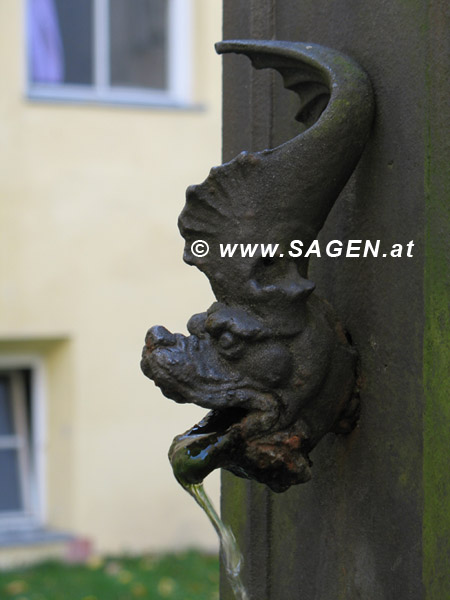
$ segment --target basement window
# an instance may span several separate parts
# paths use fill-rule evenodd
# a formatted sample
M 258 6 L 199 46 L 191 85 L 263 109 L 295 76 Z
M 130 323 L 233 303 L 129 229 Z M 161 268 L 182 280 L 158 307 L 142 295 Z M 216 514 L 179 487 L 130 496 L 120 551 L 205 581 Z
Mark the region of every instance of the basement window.
M 31 98 L 68 101 L 161 105 L 187 105 L 190 101 L 190 59 L 189 55 L 190 37 L 190 0 L 27 0 L 28 93 Z
M 0 369 L 0 532 L 7 530 L 16 530 L 36 525 L 40 520 L 40 503 L 41 475 L 38 462 L 39 458 L 37 450 L 36 413 L 37 405 L 32 396 L 36 383 L 33 379 L 33 370 L 25 368 Z

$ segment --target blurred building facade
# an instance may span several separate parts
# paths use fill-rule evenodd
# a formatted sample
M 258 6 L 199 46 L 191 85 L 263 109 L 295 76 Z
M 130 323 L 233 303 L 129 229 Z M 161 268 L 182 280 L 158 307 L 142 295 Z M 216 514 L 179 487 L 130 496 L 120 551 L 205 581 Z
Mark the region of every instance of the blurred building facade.
M 101 552 L 156 551 L 194 546 L 212 550 L 217 548 L 216 536 L 200 510 L 175 482 L 166 455 L 172 438 L 201 418 L 203 410 L 170 402 L 140 373 L 139 360 L 146 328 L 159 322 L 181 332 L 191 314 L 205 310 L 213 300 L 206 278 L 182 262 L 183 243 L 175 223 L 184 203 L 184 188 L 205 178 L 211 166 L 220 163 L 220 63 L 212 44 L 221 38 L 221 2 L 217 0 L 33 0 L 2 0 L 0 7 L 0 57 L 2 78 L 0 100 L 0 565 L 62 545 Z M 216 476 L 211 490 L 217 501 L 219 480 Z

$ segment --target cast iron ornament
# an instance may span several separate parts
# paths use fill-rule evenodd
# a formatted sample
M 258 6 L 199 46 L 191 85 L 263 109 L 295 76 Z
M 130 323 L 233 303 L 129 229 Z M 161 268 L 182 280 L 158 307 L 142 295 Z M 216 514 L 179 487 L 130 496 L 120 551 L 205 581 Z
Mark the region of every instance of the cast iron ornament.
M 243 152 L 226 164 L 213 168 L 204 183 L 187 188 L 185 206 L 179 218 L 179 229 L 186 242 L 183 260 L 206 273 L 217 300 L 206 312 L 192 316 L 187 325 L 190 335 L 173 334 L 161 326 L 152 327 L 147 334 L 141 362 L 142 371 L 158 385 L 164 395 L 180 403 L 192 402 L 211 410 L 199 424 L 175 438 L 168 454 L 178 480 L 186 484 L 199 483 L 215 468 L 224 468 L 239 476 L 257 480 L 278 493 L 312 478 L 309 453 L 327 432 L 349 433 L 357 421 L 359 404 L 356 381 L 356 353 L 329 303 L 313 294 L 315 284 L 307 278 L 308 259 L 288 257 L 290 240 L 302 240 L 305 248 L 316 238 L 333 205 L 356 166 L 370 132 L 374 108 L 370 82 L 364 71 L 351 59 L 337 51 L 314 44 L 273 41 L 224 41 L 216 45 L 218 53 L 239 53 L 248 56 L 255 68 L 273 68 L 283 76 L 284 86 L 299 95 L 301 107 L 296 117 L 306 129 L 294 138 L 276 148 L 253 153 Z M 252 257 L 220 258 L 219 243 L 267 244 L 277 242 L 281 256 L 269 259 L 259 254 Z M 191 244 L 200 238 L 209 244 L 210 252 L 202 258 L 191 253 Z

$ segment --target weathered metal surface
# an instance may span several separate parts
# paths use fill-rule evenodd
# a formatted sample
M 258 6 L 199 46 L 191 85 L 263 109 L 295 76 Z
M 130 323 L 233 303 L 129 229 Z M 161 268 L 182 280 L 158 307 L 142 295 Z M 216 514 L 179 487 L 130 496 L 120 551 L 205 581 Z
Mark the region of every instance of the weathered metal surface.
M 214 468 L 224 468 L 237 475 L 266 484 L 277 493 L 311 478 L 309 453 L 327 432 L 348 433 L 354 427 L 358 413 L 358 395 L 355 389 L 356 354 L 330 305 L 313 294 L 314 284 L 307 276 L 308 258 L 291 256 L 290 241 L 300 239 L 307 248 L 319 233 L 335 201 L 353 171 L 368 138 L 373 116 L 372 90 L 367 76 L 359 66 L 345 55 L 314 44 L 253 41 L 230 41 L 217 44 L 219 52 L 249 55 L 255 68 L 273 68 L 282 75 L 285 87 L 296 92 L 301 102 L 296 116 L 304 131 L 274 149 L 253 153 L 243 152 L 230 162 L 213 169 L 204 183 L 188 188 L 185 207 L 179 219 L 180 230 L 186 241 L 184 260 L 206 273 L 218 301 L 206 312 L 193 316 L 187 325 L 191 336 L 174 335 L 159 325 L 148 330 L 141 367 L 166 396 L 182 403 L 191 402 L 212 410 L 203 421 L 174 440 L 169 455 L 177 477 L 187 483 L 200 483 Z M 259 251 L 251 256 L 222 257 L 219 251 L 220 244 L 268 244 L 276 242 L 279 246 L 275 257 L 268 258 Z M 192 250 L 198 238 L 209 243 L 210 253 L 200 256 Z

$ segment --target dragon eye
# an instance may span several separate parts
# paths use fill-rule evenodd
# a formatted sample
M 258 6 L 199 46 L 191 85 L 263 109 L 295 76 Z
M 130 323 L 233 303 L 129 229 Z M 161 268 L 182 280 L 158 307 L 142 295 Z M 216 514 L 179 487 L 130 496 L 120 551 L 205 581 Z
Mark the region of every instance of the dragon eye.
M 220 355 L 221 355 L 228 360 L 234 360 L 240 358 L 243 354 L 245 350 L 246 346 L 245 342 L 240 336 L 235 334 L 231 331 L 225 330 L 216 338 L 217 349 Z
M 218 344 L 224 349 L 228 349 L 232 347 L 234 345 L 235 341 L 235 337 L 231 332 L 227 331 L 226 331 L 221 334 L 221 335 L 218 340 Z

